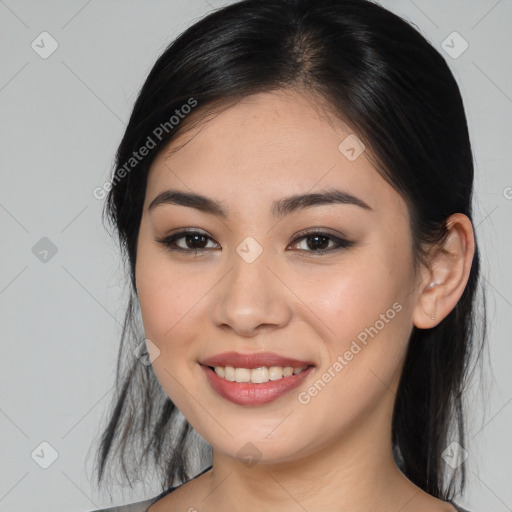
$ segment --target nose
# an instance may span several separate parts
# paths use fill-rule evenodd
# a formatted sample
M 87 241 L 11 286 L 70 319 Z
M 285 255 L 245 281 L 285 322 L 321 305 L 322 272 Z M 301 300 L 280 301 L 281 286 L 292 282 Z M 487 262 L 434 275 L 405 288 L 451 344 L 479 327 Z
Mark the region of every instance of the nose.
M 237 336 L 252 337 L 263 331 L 270 331 L 285 327 L 290 321 L 292 314 L 292 306 L 290 302 L 292 294 L 283 282 L 283 277 L 277 269 L 280 265 L 273 264 L 264 252 L 254 261 L 249 263 L 235 252 L 230 262 L 233 267 L 215 289 L 214 304 L 212 315 L 214 324 L 223 330 L 230 330 Z

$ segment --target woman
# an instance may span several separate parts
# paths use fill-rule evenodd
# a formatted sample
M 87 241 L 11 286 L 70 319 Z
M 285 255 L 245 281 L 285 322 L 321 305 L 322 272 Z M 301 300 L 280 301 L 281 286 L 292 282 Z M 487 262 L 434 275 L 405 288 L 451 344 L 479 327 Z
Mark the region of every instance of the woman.
M 218 10 L 193 25 L 172 43 L 154 65 L 139 95 L 116 158 L 116 168 L 106 206 L 128 264 L 132 292 L 125 323 L 118 374 L 118 393 L 98 454 L 98 481 L 103 479 L 107 461 L 121 460 L 126 477 L 144 478 L 141 465 L 149 460 L 161 470 L 163 490 L 156 498 L 107 510 L 134 511 L 306 510 L 310 512 L 348 510 L 436 512 L 463 511 L 453 500 L 465 485 L 463 395 L 476 345 L 473 322 L 479 271 L 479 254 L 472 223 L 473 162 L 465 115 L 459 89 L 444 59 L 417 31 L 399 17 L 366 0 L 245 0 Z M 198 459 L 202 470 L 192 479 L 192 464 Z

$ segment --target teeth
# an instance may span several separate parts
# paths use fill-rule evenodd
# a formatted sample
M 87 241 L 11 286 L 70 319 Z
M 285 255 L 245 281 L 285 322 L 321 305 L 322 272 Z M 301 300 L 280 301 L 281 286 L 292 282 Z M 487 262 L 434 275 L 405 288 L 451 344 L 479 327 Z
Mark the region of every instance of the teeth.
M 215 373 L 220 377 L 232 382 L 240 382 L 263 383 L 270 381 L 278 380 L 284 377 L 289 377 L 302 372 L 308 366 L 292 368 L 294 367 L 279 367 L 275 366 L 271 367 L 261 367 L 253 369 L 241 368 L 235 368 L 230 366 L 222 367 L 218 366 L 214 368 Z

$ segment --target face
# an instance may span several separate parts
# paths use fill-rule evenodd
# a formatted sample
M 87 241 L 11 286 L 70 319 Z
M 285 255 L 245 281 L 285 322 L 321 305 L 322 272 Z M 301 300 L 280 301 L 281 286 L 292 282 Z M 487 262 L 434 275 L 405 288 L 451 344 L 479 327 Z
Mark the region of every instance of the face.
M 146 338 L 161 351 L 152 364 L 163 389 L 197 431 L 217 451 L 239 459 L 254 449 L 261 462 L 287 462 L 311 455 L 349 438 L 372 439 L 391 421 L 393 400 L 411 331 L 415 284 L 408 210 L 402 198 L 371 166 L 365 150 L 358 156 L 349 129 L 340 122 L 329 121 L 314 99 L 294 91 L 253 95 L 176 139 L 155 159 L 149 174 L 137 248 L 136 283 Z M 303 372 L 262 383 L 231 383 L 200 364 L 210 357 L 232 351 L 247 354 L 269 352 L 313 365 Z M 163 199 L 149 208 L 156 198 L 168 190 L 204 195 L 218 203 L 226 215 Z M 286 197 L 335 191 L 345 193 L 343 202 L 282 202 Z M 237 380 L 245 380 L 250 372 L 236 370 Z

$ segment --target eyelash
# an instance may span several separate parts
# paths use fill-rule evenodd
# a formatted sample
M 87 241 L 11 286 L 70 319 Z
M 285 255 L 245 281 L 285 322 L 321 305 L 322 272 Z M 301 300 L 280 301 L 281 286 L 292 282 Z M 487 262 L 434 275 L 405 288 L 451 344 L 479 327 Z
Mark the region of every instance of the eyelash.
M 325 237 L 335 242 L 336 246 L 334 248 L 323 250 L 300 250 L 300 251 L 312 253 L 314 257 L 342 249 L 347 249 L 355 243 L 320 231 L 305 231 L 298 234 L 298 235 L 290 245 L 294 245 L 301 241 L 310 237 Z M 202 255 L 212 249 L 185 249 L 177 247 L 175 245 L 176 240 L 192 235 L 199 235 L 211 240 L 213 239 L 200 231 L 191 230 L 189 231 L 183 231 L 157 240 L 157 242 L 163 244 L 169 251 L 176 252 L 199 255 Z

